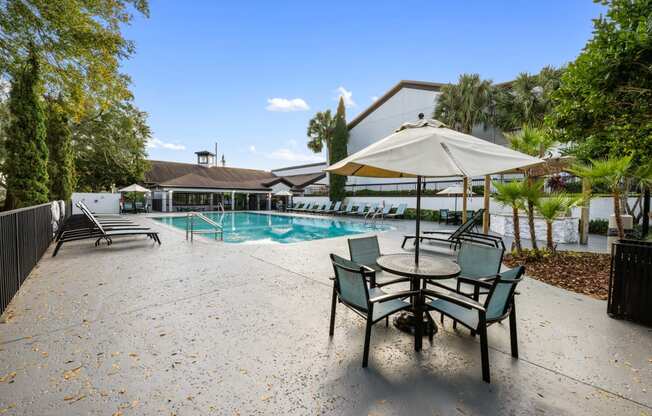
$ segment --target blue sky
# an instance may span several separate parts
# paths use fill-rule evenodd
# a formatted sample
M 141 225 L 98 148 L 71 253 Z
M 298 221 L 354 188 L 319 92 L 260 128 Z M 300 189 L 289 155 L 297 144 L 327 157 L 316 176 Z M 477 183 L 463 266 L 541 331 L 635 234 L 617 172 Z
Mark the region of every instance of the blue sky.
M 312 154 L 306 147 L 306 125 L 315 112 L 336 106 L 338 96 L 343 92 L 350 98 L 346 116 L 350 120 L 401 79 L 441 82 L 455 81 L 461 72 L 476 72 L 496 83 L 513 79 L 520 71 L 536 72 L 545 65 L 562 65 L 575 58 L 591 35 L 593 20 L 603 9 L 589 0 L 553 1 L 341 1 L 318 2 L 306 1 L 252 1 L 246 2 L 150 0 L 151 16 L 147 19 L 138 16 L 130 27 L 125 28 L 125 36 L 136 42 L 136 54 L 123 64 L 123 70 L 132 77 L 136 104 L 147 113 L 154 137 L 148 150 L 151 159 L 194 162 L 194 151 L 213 148 L 216 140 L 229 166 L 269 169 L 319 160 L 323 156 Z

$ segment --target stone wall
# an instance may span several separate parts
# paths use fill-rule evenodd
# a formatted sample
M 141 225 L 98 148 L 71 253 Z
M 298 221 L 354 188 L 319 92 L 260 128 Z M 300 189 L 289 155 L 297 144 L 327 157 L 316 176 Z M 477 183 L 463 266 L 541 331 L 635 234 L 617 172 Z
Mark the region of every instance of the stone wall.
M 557 243 L 577 243 L 579 240 L 579 218 L 573 217 L 565 217 L 557 219 L 553 223 L 553 241 Z M 491 231 L 507 237 L 514 237 L 513 217 L 509 214 L 497 214 L 491 213 Z M 535 231 L 537 240 L 546 241 L 547 224 L 543 218 L 535 217 Z M 519 216 L 520 234 L 522 239 L 530 239 L 528 220 L 526 216 Z

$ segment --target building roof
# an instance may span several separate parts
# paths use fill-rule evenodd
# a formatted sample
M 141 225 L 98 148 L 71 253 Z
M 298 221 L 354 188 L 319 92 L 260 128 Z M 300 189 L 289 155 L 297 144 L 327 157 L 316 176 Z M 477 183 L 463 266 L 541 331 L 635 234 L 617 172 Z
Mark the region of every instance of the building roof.
M 353 128 L 374 111 L 387 101 L 402 89 L 407 88 L 425 90 L 434 91 L 438 91 L 446 84 L 442 83 L 407 80 L 401 80 L 382 96 L 375 101 L 366 109 L 356 116 L 354 119 L 349 122 L 347 126 L 349 130 Z
M 274 169 L 272 169 L 272 172 L 297 169 L 303 168 L 314 167 L 324 165 L 326 165 L 326 160 L 321 162 L 312 163 L 308 164 L 298 165 L 286 167 Z
M 359 114 L 352 120 L 348 123 L 347 128 L 350 130 L 358 124 L 382 105 L 401 90 L 401 89 L 406 88 L 433 91 L 440 91 L 443 86 L 448 84 L 446 83 L 406 80 L 401 80 L 382 96 L 375 101 L 366 109 Z M 513 81 L 508 81 L 506 82 L 493 84 L 498 87 L 510 87 Z
M 271 186 L 281 182 L 294 189 L 299 190 L 307 186 L 317 182 L 325 177 L 327 175 L 323 172 L 317 172 L 319 173 L 301 174 L 297 175 L 279 176 L 268 182 L 266 182 L 262 185 Z
M 213 153 L 207 150 L 202 150 L 204 151 L 198 151 L 194 153 L 197 155 L 206 155 L 215 156 L 215 153 Z
M 284 182 L 295 190 L 299 190 L 325 177 L 325 173 L 321 172 L 312 174 L 284 176 L 278 176 L 269 171 L 215 166 L 210 167 L 194 164 L 152 160 L 150 164 L 150 169 L 145 175 L 145 182 L 154 186 L 171 187 L 219 189 L 252 190 L 267 191 L 272 186 L 280 181 Z

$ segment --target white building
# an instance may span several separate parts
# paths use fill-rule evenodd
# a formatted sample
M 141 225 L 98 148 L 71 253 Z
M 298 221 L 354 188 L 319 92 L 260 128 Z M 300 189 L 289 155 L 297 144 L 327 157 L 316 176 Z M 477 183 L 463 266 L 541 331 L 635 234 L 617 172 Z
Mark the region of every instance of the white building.
M 348 123 L 349 137 L 347 149 L 349 155 L 354 153 L 391 134 L 404 123 L 417 121 L 421 113 L 427 118 L 432 117 L 441 89 L 444 84 L 431 82 L 402 80 Z M 347 190 L 354 192 L 365 189 L 381 191 L 395 191 L 405 189 L 415 189 L 415 179 L 397 179 L 354 177 L 348 177 L 347 182 Z M 306 174 L 313 174 L 326 168 L 327 164 L 324 162 L 277 169 L 271 172 L 279 176 Z M 506 138 L 496 129 L 478 125 L 471 134 L 479 138 L 502 145 L 507 145 Z M 459 178 L 441 178 L 427 180 L 426 189 L 442 189 L 459 182 Z M 328 178 L 324 178 L 317 183 L 306 188 L 306 195 L 323 191 L 328 185 Z M 483 178 L 476 178 L 474 185 L 480 185 Z
M 419 114 L 423 114 L 426 118 L 432 117 L 443 83 L 402 80 L 348 123 L 349 135 L 348 154 L 352 154 L 389 135 L 404 123 L 418 120 Z M 347 184 L 349 190 L 371 189 L 378 190 L 398 190 L 402 188 L 414 189 L 414 179 L 383 179 L 356 177 L 349 177 Z M 506 141 L 503 135 L 496 129 L 477 126 L 471 133 L 475 136 L 497 144 L 505 145 Z M 430 180 L 427 187 L 445 188 L 450 185 L 450 181 L 458 181 L 452 178 L 447 184 L 446 179 Z

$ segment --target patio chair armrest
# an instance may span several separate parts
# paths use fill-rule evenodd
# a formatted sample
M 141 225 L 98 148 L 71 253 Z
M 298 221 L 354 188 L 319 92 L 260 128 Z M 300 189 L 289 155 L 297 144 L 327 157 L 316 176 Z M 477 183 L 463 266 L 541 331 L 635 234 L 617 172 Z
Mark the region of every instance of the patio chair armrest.
M 487 276 L 483 276 L 475 278 L 471 278 L 460 276 L 457 277 L 458 281 L 465 283 L 472 284 L 488 288 L 492 286 L 492 281 L 496 279 L 499 275 L 491 275 Z
M 408 282 L 411 280 L 410 279 L 406 277 L 403 277 L 394 279 L 381 283 L 377 283 L 376 287 L 381 287 L 392 284 L 403 282 Z
M 469 309 L 474 309 L 483 312 L 487 311 L 486 310 L 483 305 L 469 298 L 461 296 L 454 296 L 454 295 L 428 289 L 423 289 L 422 291 L 424 295 L 448 301 L 462 307 Z
M 462 234 L 464 235 L 464 234 L 487 239 L 494 240 L 502 240 L 502 237 L 498 236 L 491 235 L 482 233 L 479 233 L 468 231 Z
M 382 303 L 391 300 L 413 296 L 419 295 L 419 290 L 416 291 L 403 291 L 384 295 L 378 296 L 374 298 L 369 299 L 369 303 Z

